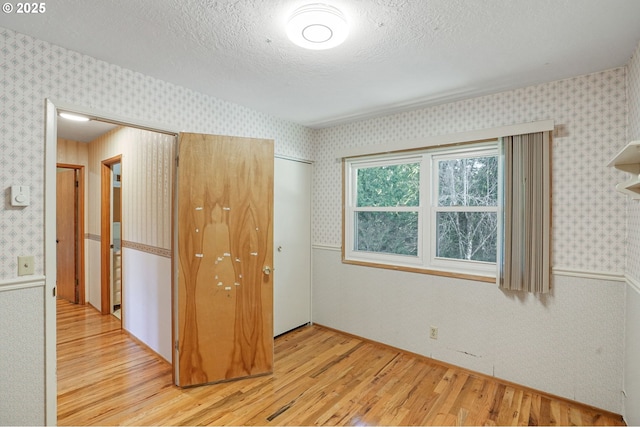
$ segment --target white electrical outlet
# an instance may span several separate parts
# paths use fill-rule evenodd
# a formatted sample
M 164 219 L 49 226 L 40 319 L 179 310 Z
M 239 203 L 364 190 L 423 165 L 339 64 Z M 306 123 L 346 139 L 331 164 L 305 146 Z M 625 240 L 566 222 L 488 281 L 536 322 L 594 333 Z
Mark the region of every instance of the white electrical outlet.
M 429 336 L 430 338 L 436 340 L 438 339 L 438 328 L 433 326 L 430 327 Z

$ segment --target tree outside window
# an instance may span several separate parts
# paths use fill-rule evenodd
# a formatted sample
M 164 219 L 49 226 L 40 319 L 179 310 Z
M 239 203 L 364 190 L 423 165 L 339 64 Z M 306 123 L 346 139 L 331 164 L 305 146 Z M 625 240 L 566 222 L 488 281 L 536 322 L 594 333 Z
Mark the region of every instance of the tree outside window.
M 436 257 L 496 263 L 497 245 L 498 168 L 498 156 L 477 157 L 437 159 L 434 173 L 437 177 L 437 201 L 435 209 L 436 235 Z
M 499 184 L 497 142 L 446 149 L 438 149 L 401 155 L 380 156 L 346 162 L 345 201 L 345 260 L 357 262 L 468 273 L 494 274 L 497 255 L 498 193 Z
M 413 256 L 418 256 L 418 233 L 420 197 L 420 162 L 396 164 L 357 168 L 356 183 L 357 181 L 355 219 L 356 226 L 355 251 L 377 252 Z

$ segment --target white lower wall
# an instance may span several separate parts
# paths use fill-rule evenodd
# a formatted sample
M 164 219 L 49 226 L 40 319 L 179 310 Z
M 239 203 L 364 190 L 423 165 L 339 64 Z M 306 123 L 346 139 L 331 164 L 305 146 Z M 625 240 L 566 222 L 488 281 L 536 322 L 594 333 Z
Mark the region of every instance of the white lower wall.
M 85 259 L 85 277 L 86 275 L 85 291 L 86 303 L 90 304 L 101 312 L 101 242 L 93 239 L 87 239 L 85 242 L 87 255 Z
M 505 293 L 492 284 L 443 277 L 342 264 L 340 250 L 316 247 L 313 251 L 313 322 L 459 366 L 618 413 L 623 411 L 622 383 L 623 376 L 625 282 L 600 280 L 554 275 L 552 294 L 545 296 L 517 293 Z M 438 340 L 429 339 L 429 326 L 436 326 L 439 330 Z
M 628 425 L 640 425 L 640 284 L 633 279 L 631 284 L 627 287 L 626 312 L 626 332 L 625 341 L 626 345 L 625 360 L 625 374 L 624 387 L 626 395 L 625 404 L 625 420 Z
M 45 363 L 44 358 L 44 325 L 45 283 L 43 277 L 36 280 L 20 278 L 13 281 L 0 282 L 0 389 L 2 397 L 0 401 L 0 425 L 44 425 L 45 421 L 44 378 Z
M 171 331 L 171 259 L 141 251 L 124 247 L 122 255 L 122 310 L 123 328 L 140 340 L 169 362 L 172 360 Z

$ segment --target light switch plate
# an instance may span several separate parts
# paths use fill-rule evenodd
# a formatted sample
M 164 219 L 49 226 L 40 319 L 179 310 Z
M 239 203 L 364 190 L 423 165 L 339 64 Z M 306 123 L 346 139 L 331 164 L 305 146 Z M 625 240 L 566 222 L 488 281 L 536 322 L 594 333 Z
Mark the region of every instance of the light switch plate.
M 18 256 L 18 276 L 33 275 L 35 271 L 34 264 L 34 256 Z
M 11 205 L 20 207 L 25 206 L 29 206 L 30 202 L 30 187 L 28 186 L 15 185 L 11 187 Z

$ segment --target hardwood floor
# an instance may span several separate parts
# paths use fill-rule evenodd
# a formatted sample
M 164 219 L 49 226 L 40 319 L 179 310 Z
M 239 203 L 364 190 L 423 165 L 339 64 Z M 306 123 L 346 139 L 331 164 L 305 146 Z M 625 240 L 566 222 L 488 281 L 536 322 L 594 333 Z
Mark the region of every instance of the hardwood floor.
M 181 390 L 172 385 L 171 368 L 168 363 L 121 331 L 119 321 L 111 316 L 102 316 L 92 307 L 75 305 L 58 300 L 58 425 L 625 425 L 619 416 L 509 384 L 317 326 L 302 328 L 275 339 L 275 370 L 273 375 Z

